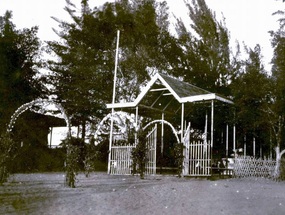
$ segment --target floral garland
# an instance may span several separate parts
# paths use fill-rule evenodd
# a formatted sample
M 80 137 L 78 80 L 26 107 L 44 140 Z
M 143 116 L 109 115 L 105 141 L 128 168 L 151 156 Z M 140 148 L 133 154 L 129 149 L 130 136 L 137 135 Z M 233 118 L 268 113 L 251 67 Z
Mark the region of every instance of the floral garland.
M 94 135 L 95 142 L 95 145 L 99 144 L 101 140 L 100 137 L 103 134 L 109 134 L 109 132 L 108 131 L 104 131 L 104 127 L 106 127 L 105 123 L 109 120 L 113 119 L 112 120 L 117 123 L 119 130 L 119 132 L 115 132 L 112 134 L 122 134 L 126 132 L 127 122 L 126 124 L 127 119 L 131 124 L 131 128 L 138 132 L 138 131 L 140 127 L 139 124 L 141 123 L 136 123 L 135 116 L 134 114 L 129 114 L 125 112 L 121 111 L 117 111 L 119 112 L 110 113 L 104 117 L 98 125 Z
M 58 103 L 55 102 L 51 100 L 38 98 L 28 103 L 26 103 L 19 107 L 14 113 L 11 117 L 10 123 L 8 124 L 7 131 L 9 133 L 11 132 L 18 117 L 27 110 L 31 108 L 32 106 L 36 105 L 40 105 L 43 107 L 47 106 L 48 105 L 55 105 L 56 108 L 59 109 L 63 116 L 67 125 L 68 129 L 68 135 L 70 135 L 71 129 L 70 121 L 68 117 L 65 112 L 64 108 Z
M 172 124 L 165 120 L 156 120 L 152 121 L 145 126 L 143 127 L 143 131 L 144 130 L 151 125 L 155 123 L 163 123 L 168 125 L 172 129 L 174 136 L 175 134 L 175 136 L 178 144 L 180 141 L 178 135 L 179 131 L 178 131 L 174 128 Z

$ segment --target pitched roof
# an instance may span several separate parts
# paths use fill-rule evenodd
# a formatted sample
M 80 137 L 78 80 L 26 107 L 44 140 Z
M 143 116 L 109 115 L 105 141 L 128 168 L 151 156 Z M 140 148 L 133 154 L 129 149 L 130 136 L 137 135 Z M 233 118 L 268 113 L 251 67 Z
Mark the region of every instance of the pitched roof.
M 209 94 L 212 93 L 208 91 L 201 88 L 197 87 L 193 85 L 182 81 L 171 77 L 163 74 L 159 74 L 175 92 L 180 98 L 199 95 Z
M 159 98 L 160 100 L 161 95 L 172 95 L 179 103 L 194 102 L 199 101 L 214 100 L 218 100 L 227 103 L 232 104 L 233 102 L 226 98 L 193 85 L 174 78 L 160 73 L 156 73 L 135 100 L 135 101 L 127 103 L 123 103 L 107 104 L 107 108 L 115 108 L 134 107 L 138 106 L 148 93 L 151 92 L 157 97 L 152 103 L 153 105 Z M 160 91 L 163 93 L 158 94 L 153 91 Z

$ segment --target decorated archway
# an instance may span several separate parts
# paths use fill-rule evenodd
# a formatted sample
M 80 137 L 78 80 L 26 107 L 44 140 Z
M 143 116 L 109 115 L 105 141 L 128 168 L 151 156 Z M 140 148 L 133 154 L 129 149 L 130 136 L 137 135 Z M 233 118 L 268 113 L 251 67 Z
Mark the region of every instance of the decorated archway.
M 163 125 L 164 125 L 164 124 L 169 126 L 171 129 L 173 133 L 174 134 L 178 144 L 180 141 L 178 135 L 179 132 L 177 131 L 171 123 L 165 120 L 154 120 L 150 122 L 145 126 L 143 127 L 143 131 L 144 130 L 149 127 L 149 126 L 154 124 L 159 123 Z
M 193 166 L 196 168 L 203 166 L 203 169 L 211 170 L 211 163 L 212 155 L 212 151 L 214 144 L 214 121 L 215 103 L 220 104 L 226 104 L 230 105 L 234 103 L 229 99 L 220 95 L 208 91 L 164 74 L 156 73 L 147 84 L 145 87 L 135 100 L 127 103 L 115 103 L 114 100 L 111 104 L 107 104 L 107 108 L 111 109 L 112 113 L 117 109 L 124 110 L 128 112 L 135 112 L 137 119 L 139 115 L 154 120 L 149 124 L 161 123 L 162 125 L 161 131 L 163 137 L 163 124 L 170 125 L 178 143 L 183 143 L 186 148 L 187 156 L 188 161 L 184 160 L 184 168 L 188 168 L 187 164 L 193 162 Z M 209 133 L 206 128 L 205 134 L 209 136 L 206 142 L 202 139 L 195 143 L 190 137 L 190 133 L 186 126 L 191 120 L 191 111 L 193 110 L 193 106 L 200 107 L 199 103 L 203 107 L 202 112 L 210 113 L 209 128 Z M 190 170 L 184 172 L 184 175 L 199 176 L 209 176 L 212 171 L 194 171 L 193 174 Z M 201 130 L 203 126 L 201 121 L 193 123 L 193 127 L 196 126 Z M 114 133 L 110 132 L 110 139 L 109 144 L 111 149 L 113 142 L 112 137 Z M 176 131 L 172 125 L 178 128 L 179 132 Z M 235 139 L 234 137 L 233 148 L 235 148 Z M 200 163 L 206 163 L 206 167 Z M 205 147 L 207 152 L 205 157 Z M 160 118 L 162 120 L 156 120 Z M 198 152 L 199 156 L 196 156 Z M 161 142 L 163 143 L 163 138 Z M 207 122 L 206 125 L 208 127 Z
M 36 105 L 38 106 L 42 106 L 42 110 L 45 106 L 49 105 L 53 105 L 60 111 L 64 118 L 67 126 L 68 128 L 67 136 L 69 137 L 71 134 L 70 125 L 70 121 L 63 107 L 59 104 L 51 100 L 38 98 L 32 101 L 24 104 L 17 109 L 11 117 L 11 119 L 7 127 L 7 130 L 1 136 L 1 153 L 2 155 L 0 161 L 0 183 L 4 182 L 8 177 L 9 173 L 8 169 L 7 168 L 8 163 L 12 161 L 13 159 L 14 153 L 11 153 L 12 149 L 13 149 L 15 144 L 10 135 L 14 127 L 15 123 L 20 115 L 31 108 Z
M 131 129 L 135 132 L 137 132 L 138 131 L 140 127 L 139 123 L 137 123 L 134 115 L 121 111 L 117 111 L 119 112 L 110 113 L 104 117 L 98 125 L 95 132 L 94 131 L 95 146 L 99 143 L 101 139 L 100 138 L 102 134 L 105 135 L 109 135 L 110 131 L 110 124 L 108 124 L 112 119 L 114 124 L 115 125 L 112 125 L 117 127 L 117 131 L 113 131 L 113 135 L 121 135 L 125 133 L 126 133 L 127 129 Z
M 63 116 L 66 123 L 66 125 L 68 128 L 67 136 L 70 136 L 71 134 L 71 127 L 69 118 L 66 113 L 64 109 L 60 104 L 55 102 L 52 100 L 38 98 L 30 102 L 24 104 L 17 109 L 12 116 L 7 128 L 7 132 L 10 133 L 13 129 L 15 123 L 19 116 L 26 111 L 30 109 L 34 106 L 36 105 L 38 106 L 42 106 L 42 108 L 45 106 L 49 105 L 53 105 L 60 111 Z

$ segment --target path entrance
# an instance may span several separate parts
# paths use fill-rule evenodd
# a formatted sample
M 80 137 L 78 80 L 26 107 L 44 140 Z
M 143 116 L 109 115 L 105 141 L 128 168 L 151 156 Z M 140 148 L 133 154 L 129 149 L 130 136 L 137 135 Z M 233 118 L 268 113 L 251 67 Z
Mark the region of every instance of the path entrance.
M 117 144 L 112 145 L 111 149 L 110 170 L 110 174 L 115 175 L 128 175 L 132 174 L 132 167 L 133 163 L 132 156 L 132 150 L 136 147 L 134 142 L 133 144 L 123 145 L 115 145 Z M 155 175 L 156 173 L 156 157 L 157 135 L 157 125 L 155 124 L 151 130 L 147 133 L 146 139 L 146 143 L 145 143 L 148 150 L 146 156 L 147 158 L 145 174 L 148 175 Z
M 186 176 L 210 176 L 211 174 L 211 146 L 210 141 L 207 141 L 206 134 L 205 134 L 200 138 L 195 138 L 191 137 L 191 136 L 190 123 L 185 133 L 185 135 L 183 139 L 184 149 L 184 164 L 183 175 Z

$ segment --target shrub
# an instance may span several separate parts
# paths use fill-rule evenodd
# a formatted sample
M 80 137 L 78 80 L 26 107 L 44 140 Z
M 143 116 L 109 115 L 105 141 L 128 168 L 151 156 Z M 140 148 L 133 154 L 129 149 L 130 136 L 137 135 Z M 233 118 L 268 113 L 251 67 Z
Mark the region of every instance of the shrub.
M 75 188 L 76 176 L 81 168 L 82 164 L 83 166 L 82 153 L 82 147 L 84 146 L 84 142 L 82 139 L 71 137 L 69 137 L 63 141 L 63 146 L 66 147 L 67 152 L 66 155 L 66 162 L 65 166 L 66 170 L 66 183 L 68 187 Z
M 185 147 L 183 144 L 184 143 L 178 143 L 174 145 L 174 150 L 175 164 L 177 167 L 177 171 L 178 177 L 181 177 L 182 175 L 183 168 L 183 164 L 184 158 L 183 151 Z
M 146 136 L 145 132 L 140 132 L 138 138 L 138 142 L 136 146 L 132 151 L 131 155 L 133 160 L 133 174 L 139 173 L 141 179 L 144 179 L 145 167 L 147 160 L 146 154 L 148 149 L 147 150 L 146 141 Z
M 15 156 L 15 146 L 14 141 L 13 141 L 8 133 L 5 133 L 0 136 L 0 184 L 1 184 L 7 181 L 8 178 L 11 170 L 11 165 L 12 161 Z
M 285 158 L 281 159 L 280 170 L 280 175 L 279 178 L 280 176 L 280 180 L 285 180 L 285 159 L 283 159 Z

